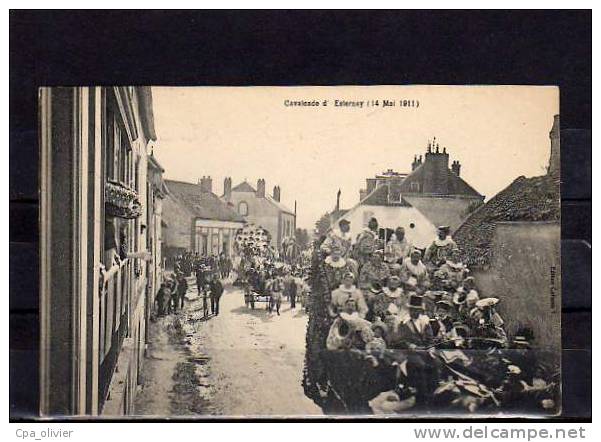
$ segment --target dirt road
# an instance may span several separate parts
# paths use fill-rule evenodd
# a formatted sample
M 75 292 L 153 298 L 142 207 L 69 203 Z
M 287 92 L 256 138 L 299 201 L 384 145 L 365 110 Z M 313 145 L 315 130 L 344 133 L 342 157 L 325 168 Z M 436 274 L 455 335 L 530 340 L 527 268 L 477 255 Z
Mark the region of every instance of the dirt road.
M 304 358 L 307 316 L 299 308 L 292 310 L 287 302 L 282 305 L 281 316 L 266 311 L 263 303 L 257 304 L 255 310 L 245 307 L 241 291 L 227 284 L 221 300 L 220 315 L 203 318 L 202 301 L 196 295 L 195 285 L 191 282 L 185 312 L 178 316 L 183 326 L 182 337 L 185 354 L 180 352 L 176 363 L 170 364 L 174 372 L 172 378 L 181 379 L 182 363 L 193 364 L 196 368 L 197 382 L 191 382 L 193 392 L 186 391 L 186 382 L 182 387 L 183 392 L 169 392 L 172 409 L 187 414 L 205 414 L 231 416 L 321 415 L 321 410 L 304 395 L 301 383 Z M 148 406 L 143 398 L 138 409 L 140 414 L 154 414 L 153 409 L 165 410 L 157 405 Z M 184 392 L 195 405 L 189 409 L 181 406 L 181 396 Z M 147 391 L 146 396 L 155 399 L 161 394 L 152 394 Z M 157 361 L 149 359 L 146 364 L 157 365 Z M 145 372 L 151 373 L 151 368 L 145 368 Z M 163 393 L 170 388 L 162 386 Z M 156 327 L 166 327 L 159 322 Z

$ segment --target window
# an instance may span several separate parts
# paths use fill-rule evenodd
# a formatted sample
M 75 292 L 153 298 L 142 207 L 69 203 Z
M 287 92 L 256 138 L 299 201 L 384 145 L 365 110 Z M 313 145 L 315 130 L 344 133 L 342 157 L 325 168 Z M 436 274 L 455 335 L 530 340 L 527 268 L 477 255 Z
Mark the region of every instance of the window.
M 129 187 L 137 185 L 134 181 L 134 163 L 132 147 L 114 95 L 110 94 L 107 100 L 107 119 L 106 123 L 107 131 L 107 179 L 114 181 L 118 181 Z
M 248 204 L 245 202 L 243 201 L 239 203 L 238 208 L 238 213 L 242 216 L 247 216 L 248 214 Z

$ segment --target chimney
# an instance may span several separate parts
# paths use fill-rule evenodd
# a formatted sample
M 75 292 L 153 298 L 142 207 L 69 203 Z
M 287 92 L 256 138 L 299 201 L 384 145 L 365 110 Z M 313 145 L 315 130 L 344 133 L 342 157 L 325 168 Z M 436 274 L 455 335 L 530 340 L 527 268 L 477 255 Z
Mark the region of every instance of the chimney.
M 560 116 L 555 114 L 553 125 L 549 135 L 551 143 L 551 149 L 549 163 L 547 171 L 550 176 L 558 180 L 560 176 Z
M 417 158 L 417 155 L 415 155 L 412 163 L 411 170 L 414 171 L 420 164 L 420 163 Z
M 224 180 L 224 197 L 227 202 L 231 199 L 232 183 L 231 177 L 226 177 Z
M 265 180 L 263 179 L 258 179 L 257 184 L 256 196 L 259 198 L 265 198 Z
M 441 153 L 439 143 L 434 142 L 428 145 L 428 149 L 425 155 L 424 166 L 423 193 L 446 195 L 448 192 L 448 181 L 449 155 L 446 151 L 445 147 Z M 434 147 L 436 151 L 432 151 Z
M 280 202 L 281 193 L 280 188 L 279 186 L 274 186 L 273 191 L 273 198 L 275 201 Z
M 203 176 L 200 180 L 201 193 L 202 192 L 212 192 L 212 178 L 209 176 Z
M 459 162 L 460 161 L 454 160 L 451 167 L 453 173 L 457 176 L 460 176 L 460 170 L 461 166 Z
M 335 209 L 337 213 L 340 209 L 340 204 L 341 190 L 339 189 L 337 193 L 337 197 Z

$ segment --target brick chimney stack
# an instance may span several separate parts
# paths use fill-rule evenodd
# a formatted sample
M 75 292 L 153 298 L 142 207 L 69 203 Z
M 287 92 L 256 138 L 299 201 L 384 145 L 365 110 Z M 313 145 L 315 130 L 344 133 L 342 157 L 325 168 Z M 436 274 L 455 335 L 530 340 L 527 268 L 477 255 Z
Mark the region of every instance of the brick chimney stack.
M 424 166 L 424 172 L 423 193 L 436 194 L 444 195 L 448 193 L 448 181 L 449 155 L 444 147 L 441 153 L 440 146 L 436 141 L 435 137 L 433 142 L 428 144 L 427 151 L 425 155 Z
M 461 166 L 459 162 L 460 161 L 454 160 L 451 167 L 452 172 L 457 176 L 460 176 L 460 170 Z
M 200 180 L 201 193 L 202 192 L 212 192 L 212 178 L 209 176 L 203 176 Z
M 419 156 L 419 159 L 416 154 L 412 163 L 412 171 L 413 171 L 419 167 L 422 163 L 422 155 Z
M 274 186 L 273 191 L 273 198 L 275 201 L 280 202 L 281 193 L 280 188 L 279 186 Z
M 232 185 L 232 181 L 231 177 L 226 177 L 224 180 L 224 196 L 225 200 L 229 201 L 231 198 Z
M 259 198 L 265 198 L 265 180 L 263 179 L 258 179 L 257 184 L 256 196 Z

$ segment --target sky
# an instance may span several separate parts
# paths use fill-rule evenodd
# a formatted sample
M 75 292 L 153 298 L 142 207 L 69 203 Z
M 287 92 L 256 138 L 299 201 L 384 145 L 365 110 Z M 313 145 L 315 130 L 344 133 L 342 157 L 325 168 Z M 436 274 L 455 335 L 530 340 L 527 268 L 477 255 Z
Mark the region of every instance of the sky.
M 365 179 L 388 169 L 410 173 L 414 155 L 424 154 L 429 140 L 435 138 L 450 154 L 449 163 L 457 159 L 461 164 L 461 176 L 488 200 L 519 176 L 544 175 L 550 152 L 549 134 L 555 114 L 559 114 L 559 89 L 549 86 L 336 86 L 330 87 L 152 87 L 155 125 L 158 142 L 153 154 L 165 169 L 164 178 L 193 182 L 204 176 L 212 176 L 214 193 L 222 195 L 224 177 L 231 177 L 234 185 L 246 180 L 256 188 L 257 179 L 264 177 L 268 194 L 276 184 L 281 187 L 281 201 L 291 209 L 297 201 L 297 227 L 312 229 L 317 219 L 336 205 L 336 192 L 341 189 L 341 208 L 350 208 L 359 202 L 359 189 L 365 188 Z M 328 102 L 327 106 L 285 106 L 286 100 Z M 363 107 L 334 106 L 335 100 L 363 102 Z M 420 106 L 400 107 L 399 100 L 415 100 Z M 396 107 L 381 107 L 384 99 L 397 102 Z M 372 100 L 378 100 L 379 106 L 365 106 Z

